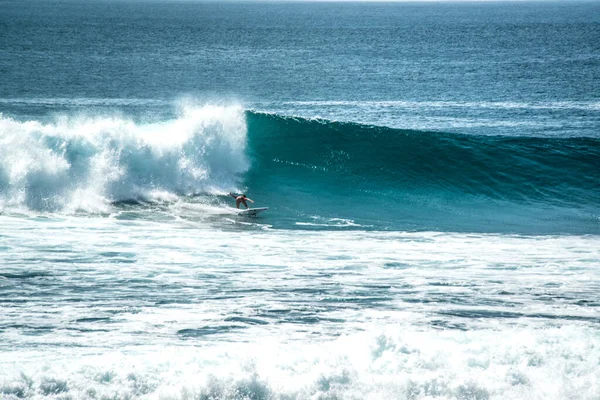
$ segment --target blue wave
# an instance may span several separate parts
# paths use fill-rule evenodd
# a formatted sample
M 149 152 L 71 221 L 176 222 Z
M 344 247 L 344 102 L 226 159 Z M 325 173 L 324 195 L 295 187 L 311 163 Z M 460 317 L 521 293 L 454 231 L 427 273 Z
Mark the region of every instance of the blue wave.
M 557 138 L 481 136 L 405 130 L 359 124 L 306 119 L 247 111 L 249 155 L 253 166 L 246 176 L 246 184 L 267 198 L 270 203 L 291 212 L 290 224 L 298 215 L 314 213 L 323 218 L 349 218 L 364 226 L 370 225 L 386 229 L 424 229 L 533 232 L 597 232 L 600 206 L 599 192 L 600 172 L 600 140 L 595 138 Z

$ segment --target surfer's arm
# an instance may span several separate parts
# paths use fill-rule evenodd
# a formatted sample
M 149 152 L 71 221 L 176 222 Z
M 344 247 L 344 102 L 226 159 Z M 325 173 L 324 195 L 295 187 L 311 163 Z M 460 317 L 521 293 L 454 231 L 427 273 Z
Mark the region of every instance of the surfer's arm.
M 254 203 L 254 201 L 248 198 L 245 198 L 245 200 L 250 201 L 252 203 Z
M 230 196 L 237 199 L 237 196 L 233 195 L 235 194 L 229 193 Z

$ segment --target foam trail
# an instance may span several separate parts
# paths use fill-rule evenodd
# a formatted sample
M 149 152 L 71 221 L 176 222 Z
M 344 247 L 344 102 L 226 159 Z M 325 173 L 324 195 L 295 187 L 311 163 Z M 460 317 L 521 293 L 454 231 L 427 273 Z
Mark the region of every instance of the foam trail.
M 245 152 L 247 130 L 243 109 L 238 106 L 186 106 L 177 119 L 151 123 L 138 123 L 122 117 L 85 117 L 63 116 L 48 124 L 35 121 L 22 122 L 0 116 L 0 209 L 13 208 L 46 211 L 75 211 L 102 212 L 107 210 L 111 201 L 167 199 L 183 194 L 228 190 L 235 186 L 239 175 L 250 167 Z

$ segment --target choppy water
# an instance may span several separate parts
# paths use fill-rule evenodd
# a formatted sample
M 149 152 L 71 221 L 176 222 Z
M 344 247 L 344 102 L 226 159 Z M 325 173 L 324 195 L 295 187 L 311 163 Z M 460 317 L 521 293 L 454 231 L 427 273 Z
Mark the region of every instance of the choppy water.
M 600 394 L 600 185 L 599 97 L 600 25 L 598 2 L 455 4 L 220 3 L 110 0 L 85 3 L 70 1 L 0 3 L 0 399 L 596 399 Z M 229 192 L 246 192 L 256 205 L 270 208 L 258 218 L 240 217 L 233 207 Z

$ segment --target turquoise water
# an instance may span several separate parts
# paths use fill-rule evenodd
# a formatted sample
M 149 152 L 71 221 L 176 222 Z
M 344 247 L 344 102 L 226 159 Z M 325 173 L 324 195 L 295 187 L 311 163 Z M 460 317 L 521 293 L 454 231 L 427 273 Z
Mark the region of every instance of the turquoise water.
M 0 2 L 0 399 L 29 399 L 594 399 L 598 398 L 600 274 L 600 2 L 386 3 L 203 2 L 154 0 L 42 1 Z M 229 192 L 247 193 L 257 207 L 270 207 L 256 219 L 238 215 Z
M 248 113 L 249 149 L 252 165 L 244 182 L 255 193 L 277 209 L 273 216 L 275 226 L 287 227 L 306 222 L 306 215 L 317 215 L 319 219 L 336 218 L 351 219 L 363 229 L 543 233 L 598 233 L 598 182 L 600 178 L 600 141 L 596 138 L 577 137 L 573 138 L 491 136 L 405 130 L 320 120 L 313 121 L 267 114 Z

